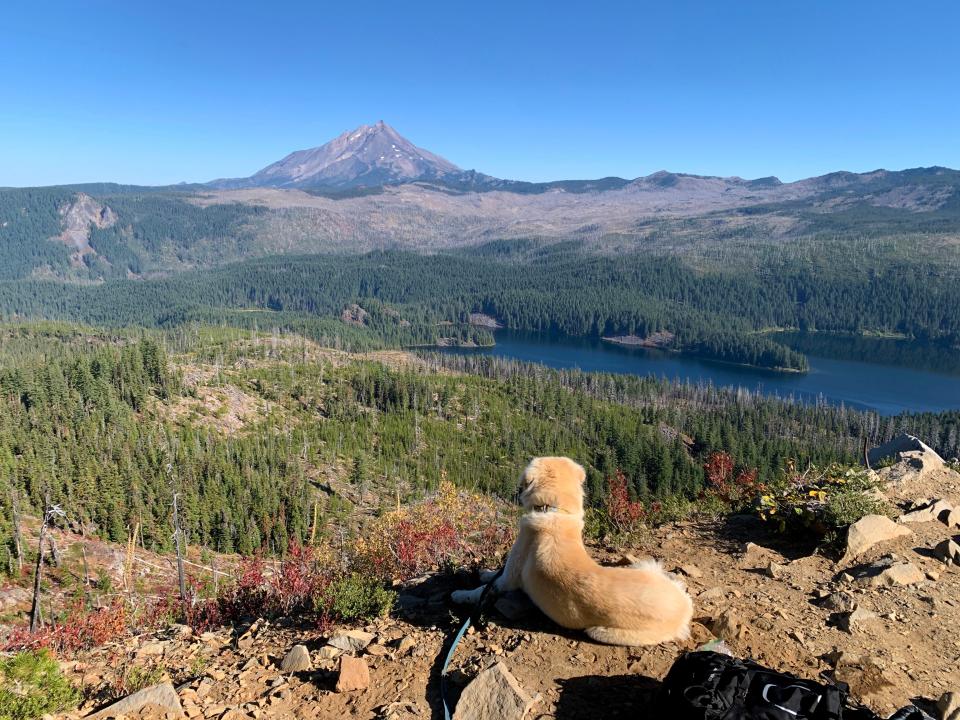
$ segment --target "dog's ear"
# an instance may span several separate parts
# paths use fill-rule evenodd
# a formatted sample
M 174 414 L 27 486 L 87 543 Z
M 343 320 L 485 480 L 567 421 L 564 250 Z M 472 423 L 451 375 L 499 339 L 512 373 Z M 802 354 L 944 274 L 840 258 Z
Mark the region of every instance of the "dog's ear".
M 585 485 L 586 477 L 585 469 L 578 463 L 568 457 L 561 458 L 561 460 L 566 462 L 573 473 L 573 476 L 579 480 L 580 485 Z
M 574 463 L 577 470 L 578 475 L 579 475 L 581 487 L 585 484 L 586 479 L 586 475 L 585 470 L 580 464 Z
M 537 457 L 531 460 L 521 475 L 519 490 L 521 494 L 531 489 L 539 481 L 549 476 L 549 458 Z
M 539 465 L 539 458 L 534 458 L 523 470 L 520 477 L 520 491 L 522 492 L 531 486 L 536 477 Z

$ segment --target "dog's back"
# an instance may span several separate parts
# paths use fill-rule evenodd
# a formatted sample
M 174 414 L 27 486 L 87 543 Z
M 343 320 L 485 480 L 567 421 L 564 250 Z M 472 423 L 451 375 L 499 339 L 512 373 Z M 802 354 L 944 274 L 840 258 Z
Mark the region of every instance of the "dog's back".
M 692 603 L 681 582 L 652 561 L 646 561 L 631 567 L 600 567 L 587 553 L 582 541 L 582 522 L 578 517 L 555 514 L 539 514 L 524 518 L 525 530 L 532 534 L 522 573 L 524 589 L 541 610 L 558 624 L 571 629 L 584 629 L 598 641 L 619 644 L 654 644 L 687 637 L 693 612 Z
M 688 637 L 693 605 L 681 582 L 652 562 L 640 563 L 630 568 L 607 568 L 599 566 L 588 554 L 582 540 L 585 472 L 581 466 L 566 457 L 542 457 L 533 459 L 521 477 L 520 500 L 526 511 L 521 521 L 520 530 L 502 573 L 494 583 L 497 590 L 523 589 L 542 611 L 562 627 L 580 629 L 599 642 L 622 645 L 649 645 Z M 457 602 L 478 602 L 484 593 L 482 587 L 470 591 L 456 590 L 452 598 Z

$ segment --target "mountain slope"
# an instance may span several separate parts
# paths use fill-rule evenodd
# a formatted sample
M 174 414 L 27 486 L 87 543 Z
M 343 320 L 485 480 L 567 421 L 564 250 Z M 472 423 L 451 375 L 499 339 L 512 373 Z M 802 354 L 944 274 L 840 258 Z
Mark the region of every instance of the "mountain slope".
M 288 188 L 334 188 L 367 187 L 423 180 L 432 180 L 461 174 L 460 168 L 441 157 L 414 145 L 381 120 L 373 125 L 365 125 L 343 134 L 322 146 L 294 152 L 245 179 L 216 180 L 210 185 L 221 188 L 269 187 Z

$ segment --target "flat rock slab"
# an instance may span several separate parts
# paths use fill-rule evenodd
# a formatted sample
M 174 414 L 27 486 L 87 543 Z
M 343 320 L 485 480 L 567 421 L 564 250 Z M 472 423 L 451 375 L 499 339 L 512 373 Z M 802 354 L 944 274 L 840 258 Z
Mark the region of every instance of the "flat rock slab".
M 334 635 L 328 640 L 327 644 L 346 652 L 359 652 L 368 646 L 373 640 L 375 635 L 371 633 L 359 630 L 348 630 Z
M 895 522 L 883 515 L 867 515 L 851 525 L 848 532 L 846 553 L 841 561 L 843 563 L 861 555 L 877 544 L 903 536 L 912 534 L 911 530 L 903 525 Z
M 538 699 L 529 695 L 503 663 L 499 662 L 478 674 L 462 693 L 456 707 L 453 720 L 523 720 Z
M 937 501 L 925 507 L 911 511 L 903 515 L 899 518 L 899 522 L 904 523 L 912 523 L 931 522 L 937 520 L 941 520 L 946 523 L 950 514 L 954 509 L 952 504 L 945 500 L 937 500 Z
M 347 655 L 341 655 L 339 672 L 335 690 L 340 693 L 364 690 L 369 687 L 370 681 L 369 669 L 366 662 L 363 658 L 357 658 Z
M 925 575 L 921 570 L 911 563 L 907 562 L 892 565 L 870 579 L 870 586 L 884 586 L 888 587 L 909 585 L 921 582 L 925 579 Z
M 328 660 L 337 658 L 344 652 L 338 648 L 328 645 L 319 649 L 318 653 L 318 657 L 323 660 Z
M 181 718 L 186 718 L 176 690 L 170 682 L 165 682 L 136 692 L 114 703 L 108 707 L 94 714 L 87 717 L 93 720 L 104 720 L 118 716 L 135 714 L 148 707 L 153 708 L 162 708 L 166 713 L 168 717 Z

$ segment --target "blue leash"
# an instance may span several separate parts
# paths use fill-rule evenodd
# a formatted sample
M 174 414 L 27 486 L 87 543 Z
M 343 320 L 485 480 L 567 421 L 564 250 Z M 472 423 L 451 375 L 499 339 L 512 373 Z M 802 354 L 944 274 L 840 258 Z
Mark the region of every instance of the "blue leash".
M 447 653 L 441 670 L 440 687 L 445 720 L 451 720 L 452 717 L 447 696 L 447 686 L 449 666 L 456 650 L 463 637 L 471 625 L 479 625 L 481 616 L 485 602 L 495 582 L 504 573 L 505 565 L 495 575 L 485 586 L 480 598 L 473 611 L 464 620 L 455 636 Z

